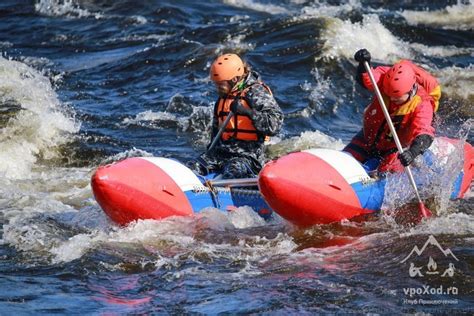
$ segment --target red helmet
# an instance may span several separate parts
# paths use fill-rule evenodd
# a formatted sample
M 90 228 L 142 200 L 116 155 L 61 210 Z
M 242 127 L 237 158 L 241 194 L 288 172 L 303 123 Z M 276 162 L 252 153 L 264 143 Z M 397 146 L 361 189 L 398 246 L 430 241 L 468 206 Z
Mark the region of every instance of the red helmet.
M 412 67 L 408 64 L 403 62 L 399 62 L 392 67 L 385 75 L 383 81 L 383 89 L 384 93 L 390 97 L 399 97 L 411 91 L 413 86 L 416 82 L 416 76 L 414 71 Z
M 243 62 L 239 56 L 235 54 L 225 54 L 220 56 L 215 60 L 211 66 L 210 73 L 210 79 L 214 81 L 214 82 L 230 80 L 237 76 L 242 76 L 244 73 L 244 66 Z

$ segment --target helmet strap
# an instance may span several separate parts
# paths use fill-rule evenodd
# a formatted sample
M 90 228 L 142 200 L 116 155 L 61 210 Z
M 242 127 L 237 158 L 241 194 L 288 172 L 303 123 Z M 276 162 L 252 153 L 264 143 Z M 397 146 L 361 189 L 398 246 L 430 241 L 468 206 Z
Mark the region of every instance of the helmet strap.
M 236 88 L 240 91 L 242 91 L 245 87 L 245 81 L 243 77 L 236 85 Z
M 238 82 L 234 84 L 231 90 L 233 91 L 236 90 L 241 91 L 245 88 L 246 84 L 245 82 L 245 78 L 242 77 Z
M 409 93 L 409 100 L 413 98 L 416 94 L 418 89 L 418 85 L 415 83 Z

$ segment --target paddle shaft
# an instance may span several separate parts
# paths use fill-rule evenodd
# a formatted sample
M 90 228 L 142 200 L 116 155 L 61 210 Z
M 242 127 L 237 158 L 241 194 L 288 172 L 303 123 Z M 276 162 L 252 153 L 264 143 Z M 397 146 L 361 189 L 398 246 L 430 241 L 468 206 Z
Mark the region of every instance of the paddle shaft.
M 380 105 L 388 125 L 393 137 L 399 153 L 403 153 L 403 148 L 401 144 L 390 116 L 374 77 L 369 65 L 367 61 L 364 61 L 364 65 L 367 72 L 369 76 Z M 405 166 L 405 169 L 408 176 L 410 182 L 414 190 L 419 203 L 423 203 L 419 194 L 413 175 L 409 166 Z
M 213 186 L 217 186 L 232 187 L 236 186 L 240 187 L 240 186 L 244 187 L 253 186 L 257 186 L 258 184 L 258 178 L 242 178 L 238 179 L 228 179 L 212 180 L 208 180 L 209 183 Z
M 229 112 L 229 113 L 213 140 L 211 144 L 207 150 L 206 153 L 210 153 L 214 148 L 219 140 L 226 127 L 232 118 L 234 114 L 233 112 Z

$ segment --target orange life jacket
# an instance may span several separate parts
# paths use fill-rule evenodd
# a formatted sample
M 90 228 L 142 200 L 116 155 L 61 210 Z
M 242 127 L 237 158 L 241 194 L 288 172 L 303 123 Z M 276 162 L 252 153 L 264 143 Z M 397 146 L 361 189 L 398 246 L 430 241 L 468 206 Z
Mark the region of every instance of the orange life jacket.
M 257 131 L 250 117 L 244 115 L 234 114 L 233 118 L 230 120 L 221 136 L 222 140 L 236 139 L 237 140 L 250 141 L 269 140 L 269 137 Z M 222 125 L 230 112 L 230 107 L 232 103 L 236 98 L 240 99 L 241 104 L 246 108 L 251 109 L 245 97 L 246 94 L 251 86 L 241 91 L 241 92 L 237 90 L 230 93 L 224 98 L 219 98 L 215 111 L 215 115 L 217 115 L 219 127 Z M 270 88 L 264 84 L 260 82 L 268 91 L 272 94 Z

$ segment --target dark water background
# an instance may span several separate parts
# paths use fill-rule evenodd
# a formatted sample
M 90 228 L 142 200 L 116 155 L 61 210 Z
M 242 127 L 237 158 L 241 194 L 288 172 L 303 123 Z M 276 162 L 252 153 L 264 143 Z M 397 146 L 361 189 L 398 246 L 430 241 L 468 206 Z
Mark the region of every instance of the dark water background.
M 414 228 L 400 227 L 386 216 L 360 223 L 346 222 L 299 231 L 278 217 L 266 223 L 245 207 L 227 215 L 209 208 L 197 218 L 139 222 L 123 229 L 110 224 L 92 197 L 88 180 L 98 165 L 131 156 L 150 155 L 189 159 L 202 151 L 207 143 L 211 109 L 216 96 L 208 77 L 210 63 L 220 52 L 239 52 L 262 76 L 273 91 L 287 118 L 281 135 L 267 148 L 271 158 L 293 150 L 314 147 L 341 148 L 360 127 L 361 113 L 371 96 L 355 84 L 353 53 L 362 46 L 370 50 L 376 63 L 389 63 L 409 57 L 436 75 L 442 84 L 443 96 L 437 124 L 440 135 L 465 138 L 473 144 L 472 126 L 474 91 L 474 9 L 470 1 L 349 1 L 261 0 L 187 1 L 63 0 L 17 1 L 3 0 L 0 4 L 0 228 L 0 314 L 62 314 L 155 313 L 160 314 L 277 313 L 281 314 L 368 313 L 394 314 L 423 312 L 436 314 L 473 312 L 474 216 L 472 193 L 465 201 L 446 202 L 450 188 L 438 187 L 440 217 Z M 443 255 L 432 246 L 424 255 L 425 265 L 431 255 L 441 272 L 452 262 L 457 267 L 453 277 L 429 276 L 410 278 L 408 263 L 401 263 L 416 244 L 420 249 L 431 234 L 443 248 L 450 248 L 458 260 Z M 404 288 L 457 287 L 457 294 L 430 293 L 409 297 Z M 387 205 L 398 204 L 396 193 L 387 198 Z M 419 297 L 435 303 L 412 302 Z

